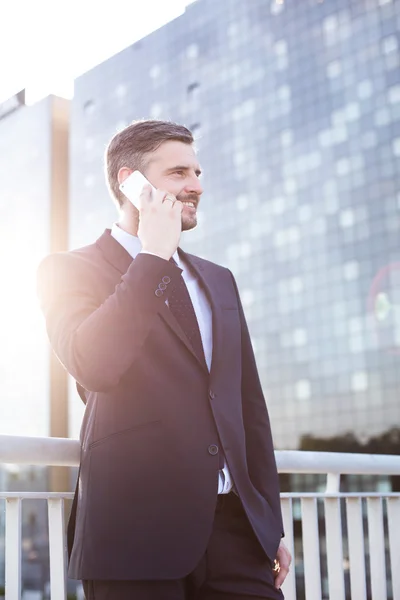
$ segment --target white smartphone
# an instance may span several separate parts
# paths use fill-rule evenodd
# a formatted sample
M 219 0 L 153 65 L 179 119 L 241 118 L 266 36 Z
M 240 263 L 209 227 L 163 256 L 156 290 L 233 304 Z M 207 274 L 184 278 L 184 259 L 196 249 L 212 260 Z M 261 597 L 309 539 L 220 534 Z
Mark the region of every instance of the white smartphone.
M 151 185 L 152 193 L 157 190 L 152 185 L 140 171 L 136 170 L 127 177 L 119 186 L 119 188 L 122 192 L 139 211 L 140 209 L 140 195 L 142 191 L 144 186 L 147 184 Z

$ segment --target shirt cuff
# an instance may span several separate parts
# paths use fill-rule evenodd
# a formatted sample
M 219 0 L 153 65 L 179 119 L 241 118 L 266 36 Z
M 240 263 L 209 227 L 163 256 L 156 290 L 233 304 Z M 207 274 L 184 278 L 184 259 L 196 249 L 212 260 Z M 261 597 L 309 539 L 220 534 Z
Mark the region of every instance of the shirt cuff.
M 138 253 L 141 254 L 148 254 L 153 256 L 157 256 L 157 257 L 162 259 L 165 260 L 167 259 L 165 259 L 159 255 L 156 254 L 148 251 L 142 250 Z

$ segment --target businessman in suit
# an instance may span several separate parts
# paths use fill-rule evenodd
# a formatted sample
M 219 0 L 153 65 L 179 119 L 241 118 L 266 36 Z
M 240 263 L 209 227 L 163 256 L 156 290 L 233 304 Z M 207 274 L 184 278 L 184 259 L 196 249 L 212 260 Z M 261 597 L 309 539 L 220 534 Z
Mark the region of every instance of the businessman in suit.
M 200 169 L 189 129 L 164 121 L 137 121 L 114 136 L 105 152 L 108 186 L 119 208 L 120 219 L 93 244 L 71 252 L 52 254 L 41 263 L 38 274 L 39 293 L 51 344 L 60 361 L 75 379 L 86 406 L 81 432 L 81 465 L 70 524 L 69 576 L 83 581 L 87 600 L 153 600 L 282 599 L 281 585 L 289 569 L 290 555 L 284 544 L 278 480 L 269 421 L 249 335 L 235 280 L 229 270 L 179 249 L 181 231 L 195 228 L 201 194 Z M 139 212 L 120 191 L 119 184 L 138 168 L 157 190 L 154 194 L 149 186 L 143 187 Z

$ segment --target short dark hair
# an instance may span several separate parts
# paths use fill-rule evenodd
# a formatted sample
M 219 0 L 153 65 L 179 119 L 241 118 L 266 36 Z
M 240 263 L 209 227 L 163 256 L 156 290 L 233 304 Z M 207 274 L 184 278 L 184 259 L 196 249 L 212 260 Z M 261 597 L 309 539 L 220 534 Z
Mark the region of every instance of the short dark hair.
M 149 154 L 155 151 L 164 141 L 177 140 L 191 145 L 194 141 L 192 133 L 184 126 L 172 122 L 157 120 L 141 120 L 134 122 L 115 135 L 108 144 L 105 155 L 105 162 L 108 185 L 111 193 L 120 207 L 124 202 L 125 198 L 119 189 L 118 173 L 121 168 L 126 167 L 143 171 Z

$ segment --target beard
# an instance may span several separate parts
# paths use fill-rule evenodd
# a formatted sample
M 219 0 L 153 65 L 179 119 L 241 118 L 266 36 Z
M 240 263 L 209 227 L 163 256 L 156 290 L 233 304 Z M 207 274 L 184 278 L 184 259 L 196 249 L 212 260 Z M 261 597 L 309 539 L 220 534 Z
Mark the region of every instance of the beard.
M 195 210 L 189 208 L 184 205 L 182 212 L 182 231 L 189 231 L 197 226 L 197 208 L 199 201 L 199 196 L 193 193 L 191 194 L 180 194 L 176 197 L 178 201 L 185 202 L 193 202 L 195 206 Z

